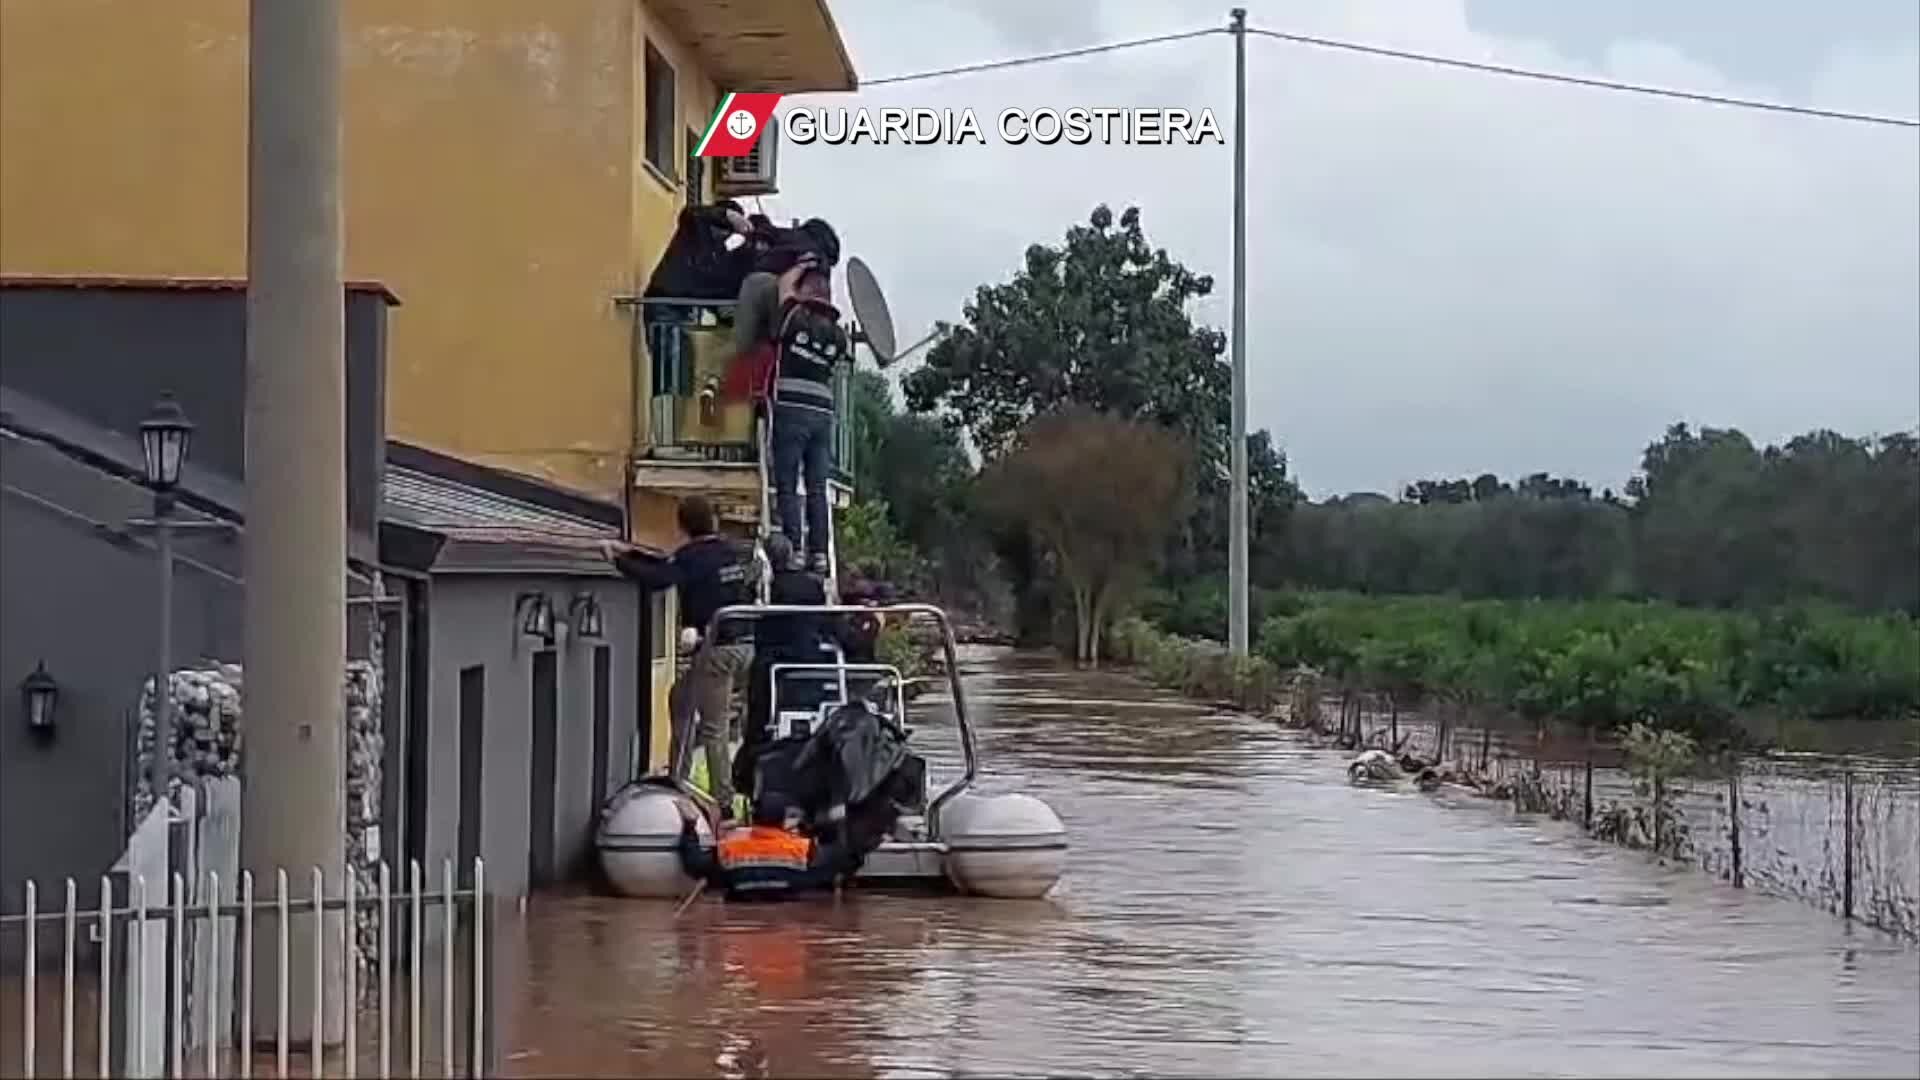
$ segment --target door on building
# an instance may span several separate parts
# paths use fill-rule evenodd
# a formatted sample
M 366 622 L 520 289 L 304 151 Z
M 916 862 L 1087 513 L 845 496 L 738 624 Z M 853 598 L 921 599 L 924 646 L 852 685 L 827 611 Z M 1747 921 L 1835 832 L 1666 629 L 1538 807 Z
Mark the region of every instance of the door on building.
M 612 648 L 601 644 L 594 648 L 592 664 L 592 748 L 588 821 L 597 823 L 599 813 L 609 794 L 611 739 L 611 700 Z
M 545 649 L 533 653 L 531 689 L 531 750 L 529 768 L 529 852 L 528 883 L 530 888 L 551 884 L 555 877 L 555 802 L 558 705 L 558 667 L 556 650 Z
M 456 854 L 460 879 L 470 883 L 475 860 L 482 855 L 483 766 L 485 741 L 485 665 L 475 665 L 460 669 L 458 690 L 459 732 L 459 813 Z
M 397 771 L 405 771 L 400 796 L 388 805 L 401 813 L 391 845 L 394 852 L 393 881 L 406 882 L 412 862 L 429 868 L 427 837 L 429 781 L 432 742 L 437 734 L 432 717 L 428 586 L 424 582 L 403 580 L 401 587 L 405 598 L 404 639 L 405 696 L 396 703 L 404 714 L 404 744 Z M 397 707 L 391 698 L 387 708 Z

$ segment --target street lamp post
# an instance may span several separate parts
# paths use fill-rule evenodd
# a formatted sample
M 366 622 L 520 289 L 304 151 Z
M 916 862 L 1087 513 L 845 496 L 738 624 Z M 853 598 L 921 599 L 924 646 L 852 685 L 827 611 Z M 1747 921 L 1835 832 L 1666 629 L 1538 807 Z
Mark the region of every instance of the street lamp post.
M 170 691 L 173 603 L 173 516 L 175 494 L 194 428 L 173 396 L 164 392 L 140 427 L 146 482 L 153 494 L 152 524 L 157 552 L 158 582 L 158 637 L 154 703 L 154 756 L 151 765 L 151 782 L 156 800 L 170 797 L 169 783 L 173 773 L 173 730 Z

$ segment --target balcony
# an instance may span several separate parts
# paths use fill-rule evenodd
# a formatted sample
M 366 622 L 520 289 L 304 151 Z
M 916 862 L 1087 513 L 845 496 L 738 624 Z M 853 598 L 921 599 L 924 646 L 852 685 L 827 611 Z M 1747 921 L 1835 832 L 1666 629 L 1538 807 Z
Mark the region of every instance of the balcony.
M 635 339 L 636 386 L 640 395 L 635 451 L 636 485 L 662 489 L 706 488 L 722 495 L 744 491 L 757 497 L 758 435 L 750 401 L 725 396 L 726 368 L 732 354 L 732 302 L 644 299 L 632 303 Z M 852 432 L 849 423 L 836 425 L 833 459 L 834 501 L 842 503 L 850 496 L 854 469 Z M 851 417 L 851 371 L 843 366 L 834 384 L 838 416 Z

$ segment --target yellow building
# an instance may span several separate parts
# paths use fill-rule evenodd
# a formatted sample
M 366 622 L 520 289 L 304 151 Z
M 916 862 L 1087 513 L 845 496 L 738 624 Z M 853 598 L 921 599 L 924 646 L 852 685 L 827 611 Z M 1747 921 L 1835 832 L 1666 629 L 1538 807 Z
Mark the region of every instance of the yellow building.
M 672 460 L 661 444 L 698 441 L 654 428 L 653 418 L 686 413 L 655 394 L 643 318 L 633 303 L 671 234 L 679 206 L 712 193 L 713 173 L 688 154 L 723 90 L 850 91 L 856 78 L 825 0 L 345 0 L 343 94 L 346 275 L 384 282 L 407 303 L 389 341 L 388 426 L 391 436 L 629 504 L 635 539 L 670 545 L 672 492 L 717 484 L 752 492 L 751 465 Z M 0 0 L 0 274 L 240 277 L 246 272 L 247 0 Z M 670 646 L 655 662 L 670 669 Z

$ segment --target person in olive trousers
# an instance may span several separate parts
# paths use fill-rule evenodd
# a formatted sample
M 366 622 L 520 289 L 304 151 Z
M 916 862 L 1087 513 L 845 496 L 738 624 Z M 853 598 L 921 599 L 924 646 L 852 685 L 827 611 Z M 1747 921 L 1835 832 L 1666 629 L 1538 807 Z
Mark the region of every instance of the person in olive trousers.
M 752 560 L 744 547 L 718 533 L 715 511 L 705 496 L 693 495 L 679 503 L 677 521 L 688 539 L 664 565 L 609 544 L 609 556 L 625 577 L 652 588 L 678 588 L 682 636 L 707 634 L 713 615 L 723 607 L 752 603 Z M 675 695 L 669 756 L 675 779 L 681 779 L 692 712 L 698 715 L 698 742 L 706 754 L 710 792 L 725 817 L 733 815 L 734 797 L 729 739 L 734 687 L 753 659 L 751 622 L 740 620 L 721 626 L 712 641 L 700 637 L 694 649 L 684 692 Z

